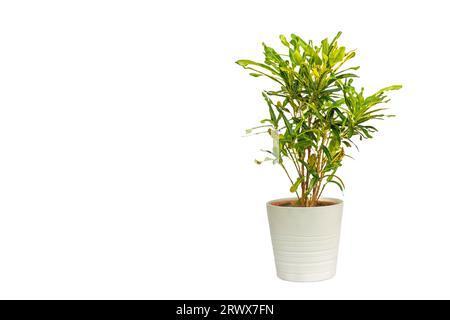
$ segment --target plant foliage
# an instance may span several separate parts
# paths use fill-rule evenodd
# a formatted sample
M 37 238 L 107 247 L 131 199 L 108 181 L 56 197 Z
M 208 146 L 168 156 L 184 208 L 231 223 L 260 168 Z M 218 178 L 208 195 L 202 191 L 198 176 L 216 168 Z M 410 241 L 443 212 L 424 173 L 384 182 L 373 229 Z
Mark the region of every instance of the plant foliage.
M 267 132 L 273 140 L 273 150 L 264 150 L 268 155 L 263 161 L 255 160 L 259 164 L 267 160 L 280 165 L 290 180 L 290 191 L 296 194 L 300 206 L 316 206 L 327 184 L 335 184 L 343 191 L 345 187 L 343 181 L 336 173 L 346 155 L 346 149 L 356 146 L 355 139 L 369 139 L 377 130 L 373 125 L 372 120 L 381 120 L 390 116 L 384 113 L 386 109 L 378 105 L 389 102 L 386 95 L 387 91 L 400 89 L 402 85 L 395 85 L 383 88 L 371 95 L 364 95 L 364 87 L 360 90 L 355 89 L 353 82 L 357 75 L 358 66 L 346 67 L 347 62 L 355 56 L 355 50 L 348 51 L 344 46 L 339 46 L 337 41 L 341 34 L 340 31 L 330 42 L 327 38 L 321 41 L 320 46 L 315 45 L 312 41 L 305 41 L 293 33 L 289 41 L 284 35 L 280 36 L 281 43 L 286 47 L 286 53 L 282 54 L 263 43 L 265 62 L 257 62 L 250 60 L 237 60 L 237 64 L 250 71 L 250 75 L 256 77 L 266 77 L 277 83 L 278 88 L 273 91 L 263 91 L 262 95 L 268 107 L 269 117 L 262 120 L 260 126 L 247 130 L 247 134 L 258 134 Z

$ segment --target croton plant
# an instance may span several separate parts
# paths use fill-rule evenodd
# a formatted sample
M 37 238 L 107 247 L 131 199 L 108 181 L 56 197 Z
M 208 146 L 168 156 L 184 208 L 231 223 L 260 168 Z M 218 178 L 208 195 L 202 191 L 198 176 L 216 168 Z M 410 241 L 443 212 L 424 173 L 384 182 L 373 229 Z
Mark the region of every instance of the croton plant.
M 316 45 L 311 41 L 305 41 L 293 33 L 289 40 L 281 34 L 280 41 L 286 48 L 282 54 L 263 43 L 265 60 L 261 63 L 250 60 L 237 60 L 237 64 L 250 71 L 252 77 L 266 77 L 276 82 L 277 89 L 263 91 L 262 95 L 268 107 L 268 118 L 261 120 L 261 125 L 247 130 L 247 134 L 268 134 L 273 141 L 273 150 L 261 150 L 267 153 L 267 158 L 255 162 L 259 164 L 267 160 L 281 166 L 290 181 L 290 192 L 295 193 L 298 199 L 295 205 L 309 207 L 318 205 L 324 188 L 329 184 L 335 184 L 343 191 L 345 186 L 343 180 L 336 174 L 349 148 L 356 147 L 356 140 L 370 139 L 376 130 L 372 120 L 381 120 L 392 115 L 385 114 L 385 108 L 379 105 L 389 101 L 386 95 L 387 91 L 400 89 L 402 85 L 395 85 L 383 88 L 370 95 L 364 94 L 364 88 L 356 89 L 354 83 L 358 66 L 346 66 L 355 55 L 355 50 L 348 50 L 343 46 L 338 45 L 339 32 L 330 42 L 327 38 L 321 41 L 320 46 Z

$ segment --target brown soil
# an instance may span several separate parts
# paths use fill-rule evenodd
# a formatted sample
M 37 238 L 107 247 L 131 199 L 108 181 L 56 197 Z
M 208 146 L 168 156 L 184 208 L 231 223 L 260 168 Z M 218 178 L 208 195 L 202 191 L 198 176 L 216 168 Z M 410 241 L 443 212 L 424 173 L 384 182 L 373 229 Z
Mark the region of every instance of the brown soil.
M 299 203 L 298 200 L 284 200 L 282 201 L 276 201 L 271 203 L 271 205 L 286 207 L 304 207 L 304 205 Z M 335 202 L 329 201 L 325 201 L 319 200 L 315 207 L 327 206 L 336 204 Z

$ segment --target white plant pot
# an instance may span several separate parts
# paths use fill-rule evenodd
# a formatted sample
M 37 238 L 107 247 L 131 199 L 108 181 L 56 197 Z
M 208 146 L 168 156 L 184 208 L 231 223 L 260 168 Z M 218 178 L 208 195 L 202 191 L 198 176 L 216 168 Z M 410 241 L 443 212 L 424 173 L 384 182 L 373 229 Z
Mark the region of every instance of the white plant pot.
M 337 260 L 343 204 L 342 200 L 331 198 L 322 198 L 321 200 L 335 203 L 327 206 L 309 207 L 287 207 L 275 205 L 273 203 L 295 199 L 280 199 L 267 202 L 267 211 L 278 278 L 289 281 L 319 281 L 331 278 L 335 275 Z

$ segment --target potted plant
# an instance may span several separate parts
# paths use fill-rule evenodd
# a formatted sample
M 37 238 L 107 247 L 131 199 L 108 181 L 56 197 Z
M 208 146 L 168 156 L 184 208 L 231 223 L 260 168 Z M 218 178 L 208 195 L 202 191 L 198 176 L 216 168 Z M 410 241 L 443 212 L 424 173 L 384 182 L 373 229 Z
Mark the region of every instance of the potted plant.
M 295 198 L 280 199 L 267 202 L 268 217 L 275 259 L 277 274 L 281 279 L 292 281 L 315 281 L 328 279 L 335 276 L 343 203 L 340 199 L 322 197 L 326 186 L 333 184 L 343 191 L 345 182 L 336 174 L 351 147 L 357 148 L 355 140 L 369 139 L 378 130 L 374 127 L 373 120 L 381 120 L 392 115 L 383 114 L 386 108 L 378 106 L 389 101 L 386 95 L 387 91 L 400 89 L 401 85 L 395 85 L 384 88 L 370 95 L 364 94 L 364 88 L 357 90 L 354 85 L 354 79 L 358 77 L 354 72 L 360 68 L 356 66 L 347 67 L 347 62 L 355 56 L 355 50 L 347 51 L 345 47 L 337 45 L 341 31 L 330 41 L 324 38 L 318 47 L 311 41 L 305 41 L 293 33 L 289 41 L 284 35 L 280 36 L 281 43 L 287 48 L 284 55 L 263 43 L 265 61 L 260 63 L 249 60 L 237 60 L 237 64 L 251 71 L 250 76 L 269 78 L 277 85 L 276 89 L 263 91 L 262 94 L 268 108 L 268 118 L 262 120 L 259 126 L 247 130 L 247 134 L 268 134 L 273 142 L 273 150 L 262 150 L 268 155 L 262 160 L 255 160 L 259 164 L 267 160 L 279 165 L 289 180 L 291 193 L 295 194 Z

